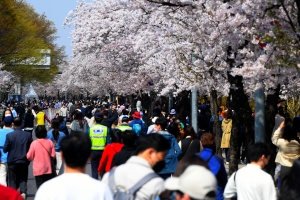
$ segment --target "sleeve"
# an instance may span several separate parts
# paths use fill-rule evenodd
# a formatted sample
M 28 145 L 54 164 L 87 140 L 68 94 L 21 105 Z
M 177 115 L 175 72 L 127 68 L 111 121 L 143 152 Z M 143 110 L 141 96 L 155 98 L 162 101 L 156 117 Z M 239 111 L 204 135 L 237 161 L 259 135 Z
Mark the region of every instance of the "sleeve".
M 281 133 L 281 129 L 279 127 L 274 133 L 273 137 L 272 138 L 272 143 L 278 147 L 279 146 L 278 141 L 279 137 Z
M 224 161 L 223 159 L 219 160 L 221 161 L 220 164 L 220 168 L 219 172 L 220 174 L 220 178 L 218 179 L 218 183 L 221 187 L 223 192 L 227 183 L 227 178 L 228 176 L 224 165 Z
M 33 142 L 30 146 L 29 150 L 26 155 L 27 159 L 30 161 L 32 161 L 34 158 L 35 153 L 33 145 Z
M 10 151 L 11 147 L 11 142 L 9 138 L 8 133 L 6 136 L 6 140 L 4 145 L 3 148 L 3 152 L 6 153 Z
M 175 152 L 175 156 L 176 154 L 178 159 L 179 157 L 182 153 L 181 149 L 180 149 L 176 139 L 175 138 L 174 136 L 173 141 L 173 147 Z
M 34 110 L 35 109 L 32 109 L 32 113 L 34 116 L 34 118 L 36 118 L 36 114 Z
M 108 200 L 113 200 L 113 197 L 111 191 L 107 185 L 103 185 L 105 186 L 103 195 L 103 199 Z
M 49 119 L 46 114 L 44 114 L 44 118 L 47 122 L 48 120 L 48 123 L 51 123 Z
M 99 163 L 98 172 L 102 173 L 105 172 L 105 168 L 107 164 L 108 157 L 108 153 L 109 151 L 110 145 L 107 145 L 104 151 L 100 161 Z
M 278 199 L 277 198 L 276 191 L 273 180 L 270 175 L 267 182 L 267 183 L 264 184 L 263 193 L 263 199 L 274 200 Z
M 237 193 L 236 188 L 234 177 L 236 172 L 234 172 L 229 179 L 226 185 L 224 192 L 224 198 L 230 198 L 235 197 Z

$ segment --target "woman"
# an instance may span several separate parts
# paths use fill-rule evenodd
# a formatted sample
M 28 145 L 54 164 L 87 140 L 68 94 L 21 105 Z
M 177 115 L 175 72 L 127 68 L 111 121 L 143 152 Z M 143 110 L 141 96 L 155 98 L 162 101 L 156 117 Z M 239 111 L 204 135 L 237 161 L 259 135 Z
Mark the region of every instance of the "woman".
M 287 177 L 286 182 L 287 187 L 285 187 L 285 189 L 280 191 L 280 193 L 279 200 L 291 200 L 300 199 L 300 189 L 299 191 L 300 185 L 300 181 L 299 183 L 300 177 L 300 158 L 299 158 L 295 160 L 291 169 L 290 172 Z
M 52 119 L 51 123 L 51 127 L 52 129 L 47 132 L 47 139 L 51 140 L 53 143 L 55 149 L 57 161 L 56 168 L 56 174 L 59 174 L 60 168 L 61 170 L 62 162 L 60 152 L 61 149 L 60 144 L 61 141 L 64 136 L 65 138 L 65 134 L 64 133 L 59 131 L 60 123 L 58 119 Z
M 81 111 L 76 110 L 74 116 L 74 120 L 71 125 L 71 135 L 73 131 L 74 132 L 78 132 L 76 131 L 86 133 L 88 134 L 88 131 L 89 127 L 87 121 L 83 119 L 83 116 Z
M 230 159 L 230 140 L 232 128 L 232 111 L 228 109 L 225 113 L 224 111 L 224 120 L 222 122 L 222 128 L 223 134 L 221 144 L 221 148 L 225 149 L 226 160 L 226 164 L 229 164 Z
M 193 155 L 200 152 L 201 150 L 201 144 L 200 140 L 197 139 L 197 135 L 194 130 L 192 126 L 190 126 L 185 129 L 185 138 L 180 141 L 179 142 L 178 144 L 180 148 L 182 151 L 182 153 L 179 159 L 180 160 L 190 155 Z
M 290 173 L 293 163 L 300 155 L 300 140 L 297 136 L 297 130 L 295 129 L 296 125 L 294 125 L 289 116 L 285 117 L 285 121 L 281 123 L 279 128 L 275 131 L 273 136 L 272 139 L 272 143 L 278 147 L 279 149 L 276 158 L 275 162 L 281 165 L 280 176 L 279 174 L 280 180 L 280 192 L 282 191 L 286 191 L 288 186 L 287 181 L 288 174 Z M 298 121 L 294 120 L 294 124 Z M 280 137 L 281 133 L 283 135 Z
M 93 115 L 92 112 L 93 111 L 88 111 L 85 118 L 84 118 L 88 123 L 89 127 L 93 126 L 95 124 L 95 120 Z
M 227 173 L 225 169 L 223 158 L 217 155 L 215 155 L 216 149 L 215 136 L 211 133 L 206 133 L 201 136 L 201 143 L 203 147 L 203 150 L 198 154 L 197 155 L 204 160 L 205 160 L 209 167 L 211 171 L 215 176 L 218 182 L 217 189 L 217 196 L 216 200 L 223 200 L 224 198 L 223 194 L 225 187 L 227 183 Z
M 5 117 L 9 117 L 9 116 L 13 118 L 13 115 L 11 110 L 7 107 L 3 112 L 2 116 L 1 127 L 2 129 L 4 125 L 3 121 Z
M 173 135 L 174 135 L 175 139 L 176 137 L 176 139 L 178 143 L 181 139 L 179 130 L 178 125 L 176 122 L 171 122 L 167 128 L 167 131 Z
M 43 126 L 38 126 L 35 130 L 35 134 L 37 138 L 37 139 L 32 142 L 30 146 L 29 150 L 27 154 L 27 158 L 29 161 L 33 161 L 33 175 L 35 176 L 36 184 L 37 189 L 45 182 L 49 180 L 55 176 L 52 172 L 51 163 L 51 159 L 55 159 L 55 152 L 53 144 L 50 140 L 46 139 L 47 133 L 47 129 Z
M 24 131 L 32 133 L 33 132 L 34 122 L 35 116 L 33 114 L 31 109 L 28 109 L 25 115 L 24 120 Z
M 105 172 L 109 172 L 111 168 L 111 164 L 114 156 L 117 152 L 120 152 L 122 148 L 125 145 L 121 144 L 121 131 L 118 129 L 114 129 L 111 135 L 112 143 L 107 145 L 105 148 L 100 161 L 99 163 L 98 172 L 101 177 Z

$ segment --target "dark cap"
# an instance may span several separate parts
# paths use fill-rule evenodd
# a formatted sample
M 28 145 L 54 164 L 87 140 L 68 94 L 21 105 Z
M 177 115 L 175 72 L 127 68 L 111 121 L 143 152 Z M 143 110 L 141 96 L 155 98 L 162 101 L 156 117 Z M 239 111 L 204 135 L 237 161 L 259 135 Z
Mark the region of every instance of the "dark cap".
M 96 112 L 94 116 L 98 118 L 103 118 L 103 114 L 99 112 Z
M 14 119 L 10 116 L 8 116 L 4 118 L 3 122 L 6 123 L 11 123 L 13 120 Z

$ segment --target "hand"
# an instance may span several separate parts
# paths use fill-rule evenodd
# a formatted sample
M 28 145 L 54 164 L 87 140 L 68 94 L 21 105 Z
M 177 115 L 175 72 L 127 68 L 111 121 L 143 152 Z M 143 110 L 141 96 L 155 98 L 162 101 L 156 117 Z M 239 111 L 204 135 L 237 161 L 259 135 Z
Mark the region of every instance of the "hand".
M 283 121 L 280 125 L 280 127 L 278 128 L 283 129 L 285 126 L 285 122 Z

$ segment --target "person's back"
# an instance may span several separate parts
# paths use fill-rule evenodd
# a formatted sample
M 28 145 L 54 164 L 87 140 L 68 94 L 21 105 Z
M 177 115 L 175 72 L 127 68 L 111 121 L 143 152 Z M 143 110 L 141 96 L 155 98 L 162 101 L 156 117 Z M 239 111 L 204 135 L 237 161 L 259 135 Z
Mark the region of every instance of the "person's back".
M 35 200 L 42 200 L 46 199 L 50 200 L 55 199 L 66 200 L 70 199 L 75 200 L 80 200 L 84 199 L 93 200 L 113 200 L 110 189 L 104 184 L 100 181 L 93 179 L 89 175 L 85 174 L 86 163 L 89 158 L 91 154 L 91 141 L 89 138 L 89 136 L 83 133 L 74 132 L 74 133 L 63 138 L 61 142 L 62 157 L 66 165 L 65 173 L 51 180 L 46 182 L 40 187 L 35 196 Z
M 237 195 L 238 199 L 249 200 L 276 200 L 276 192 L 272 176 L 262 170 L 268 163 L 270 158 L 270 151 L 267 145 L 263 143 L 256 143 L 250 147 L 248 151 L 250 163 L 247 166 L 240 169 L 235 173 L 231 175 L 225 188 L 224 195 L 225 198 L 231 198 Z
M 158 134 L 149 134 L 140 138 L 137 145 L 137 156 L 133 156 L 124 164 L 118 167 L 114 171 L 114 176 L 110 177 L 110 172 L 105 174 L 103 178 L 103 182 L 109 185 L 112 185 L 111 179 L 113 178 L 116 186 L 124 188 L 126 190 L 130 189 L 149 174 L 155 174 L 153 169 L 158 163 L 162 162 L 167 152 L 170 147 L 167 140 Z M 160 195 L 160 193 L 164 191 L 164 181 L 160 177 L 156 176 L 143 185 L 136 193 L 136 200 L 143 199 L 154 199 Z

